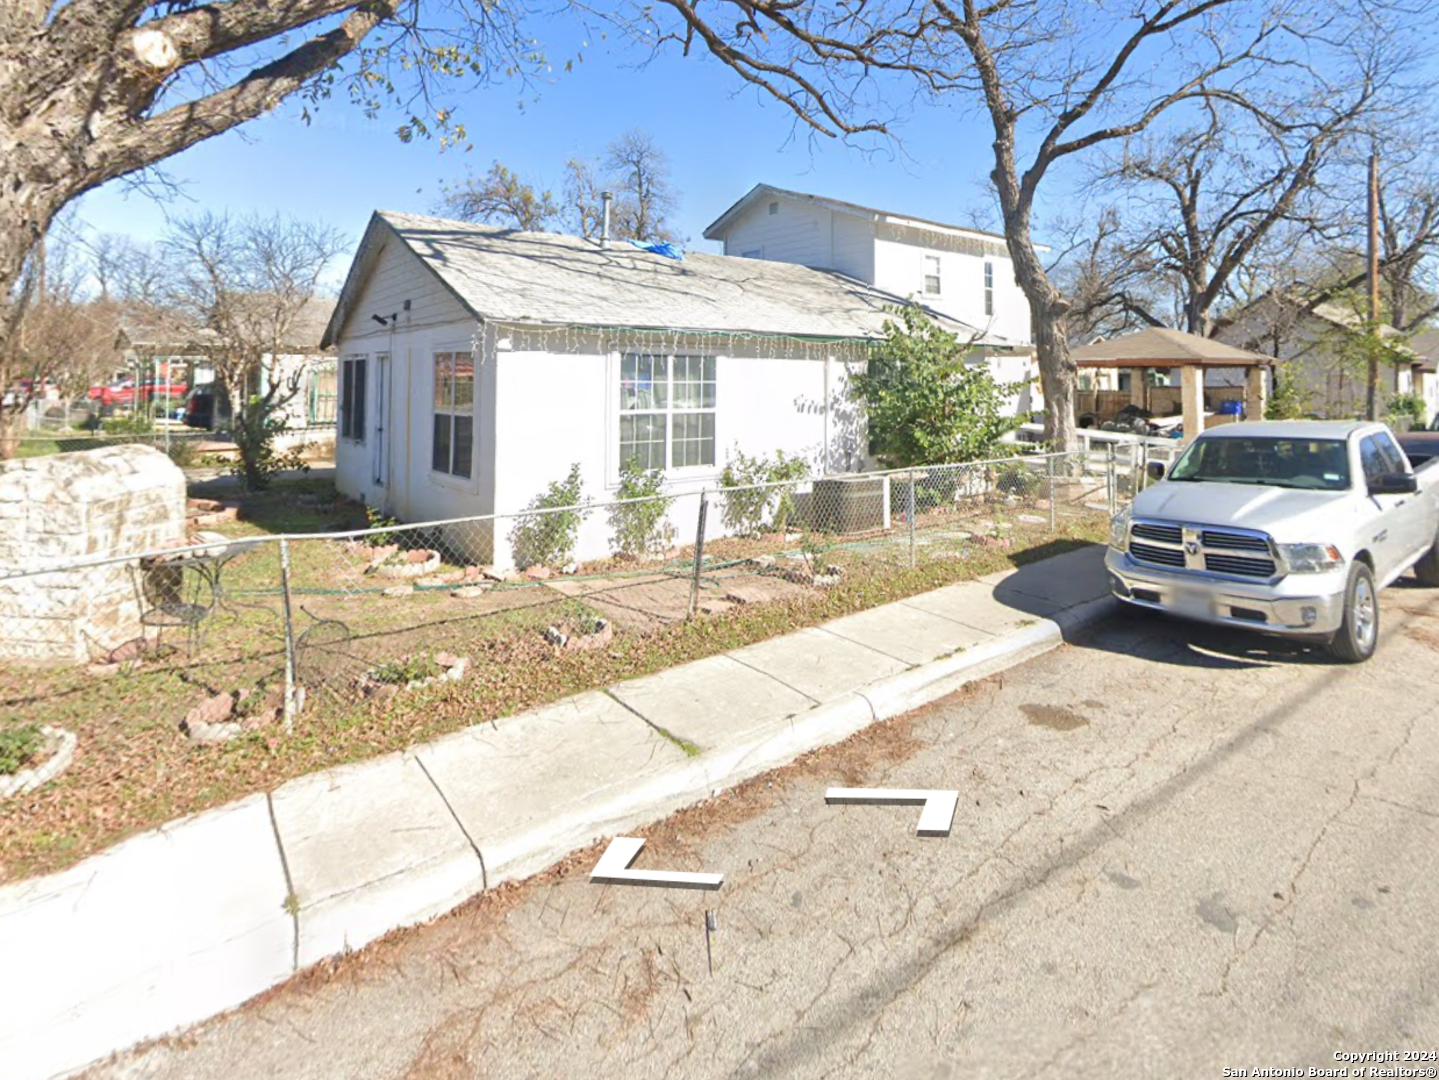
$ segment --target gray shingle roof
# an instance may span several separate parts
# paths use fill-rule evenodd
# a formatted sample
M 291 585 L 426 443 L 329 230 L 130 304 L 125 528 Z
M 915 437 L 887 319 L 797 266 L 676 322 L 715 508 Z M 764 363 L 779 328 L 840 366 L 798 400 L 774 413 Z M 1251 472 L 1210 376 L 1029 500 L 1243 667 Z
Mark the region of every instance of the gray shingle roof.
M 602 248 L 598 242 L 561 234 L 532 233 L 395 212 L 379 212 L 375 215 L 415 253 L 477 318 L 506 323 L 615 328 L 635 328 L 868 340 L 881 336 L 887 308 L 906 300 L 837 273 L 783 263 L 690 252 L 679 262 L 615 241 Z M 372 221 L 325 339 L 328 344 L 338 337 L 352 291 L 359 288 L 375 227 Z M 929 312 L 946 329 L 963 337 L 982 336 L 984 344 L 1011 345 L 1005 338 L 980 335 L 975 328 Z

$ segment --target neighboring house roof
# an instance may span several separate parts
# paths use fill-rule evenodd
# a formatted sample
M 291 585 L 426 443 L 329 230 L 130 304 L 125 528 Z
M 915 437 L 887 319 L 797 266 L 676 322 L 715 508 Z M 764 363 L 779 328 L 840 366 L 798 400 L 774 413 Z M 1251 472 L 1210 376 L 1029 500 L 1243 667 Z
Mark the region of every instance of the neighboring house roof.
M 807 202 L 825 209 L 861 217 L 876 222 L 940 231 L 964 237 L 1005 244 L 1005 237 L 1001 234 L 883 210 L 837 199 L 779 188 L 765 183 L 759 183 L 726 210 L 704 230 L 703 237 L 713 240 L 722 239 L 724 230 L 734 218 L 758 201 L 781 197 Z M 1035 245 L 1036 251 L 1048 251 L 1047 246 Z
M 1081 367 L 1133 367 L 1170 368 L 1190 366 L 1211 367 L 1249 367 L 1272 364 L 1273 358 L 1227 345 L 1214 339 L 1166 328 L 1150 328 L 1113 338 L 1099 340 L 1072 350 L 1071 359 Z
M 207 352 L 216 345 L 217 338 L 213 331 L 200 325 L 181 312 L 168 308 L 129 309 L 120 315 L 116 346 L 121 349 L 132 349 L 136 352 L 182 354 Z
M 183 312 L 165 308 L 150 308 L 127 312 L 121 316 L 117 346 L 141 352 L 182 355 L 191 353 L 204 354 L 220 346 L 219 336 Z M 334 299 L 312 296 L 294 317 L 279 347 L 281 353 L 306 354 L 322 351 L 321 341 L 336 304 Z M 256 296 L 253 323 L 258 335 L 268 337 L 263 325 L 270 305 L 265 296 Z
M 1415 335 L 1405 343 L 1407 348 L 1421 358 L 1421 363 L 1424 370 L 1428 372 L 1439 371 L 1439 330 L 1431 329 L 1419 333 Z
M 335 344 L 384 241 L 392 236 L 414 253 L 476 319 L 510 324 L 870 340 L 880 337 L 890 309 L 906 300 L 840 274 L 792 264 L 690 252 L 679 262 L 615 240 L 607 244 L 568 235 L 528 232 L 393 212 L 377 212 L 370 221 L 323 339 L 326 346 Z M 985 345 L 1004 347 L 1016 344 L 925 309 L 946 330 Z

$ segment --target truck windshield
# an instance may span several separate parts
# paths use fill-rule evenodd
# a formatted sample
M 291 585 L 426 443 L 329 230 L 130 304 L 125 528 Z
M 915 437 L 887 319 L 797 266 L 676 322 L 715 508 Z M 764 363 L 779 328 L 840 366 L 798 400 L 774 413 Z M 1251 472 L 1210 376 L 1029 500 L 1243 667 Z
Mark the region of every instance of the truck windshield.
M 1351 485 L 1347 446 L 1343 440 L 1326 440 L 1219 436 L 1195 440 L 1169 473 L 1167 479 L 1179 481 L 1242 483 L 1282 487 L 1342 491 Z

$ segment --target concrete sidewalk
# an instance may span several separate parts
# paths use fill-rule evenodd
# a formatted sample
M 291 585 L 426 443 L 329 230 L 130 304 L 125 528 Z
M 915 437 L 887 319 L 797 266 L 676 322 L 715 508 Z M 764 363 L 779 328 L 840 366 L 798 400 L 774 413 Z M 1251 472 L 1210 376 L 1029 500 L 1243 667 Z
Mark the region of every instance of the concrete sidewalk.
M 11 1080 L 38 1080 L 66 1074 L 120 1048 L 179 1029 L 243 1002 L 317 961 L 441 914 L 483 889 L 533 874 L 579 848 L 652 822 L 724 788 L 1059 645 L 1064 634 L 1110 611 L 1100 548 L 1087 548 L 1022 568 L 942 589 L 470 729 L 397 754 L 297 779 L 280 788 L 139 836 L 60 874 L 0 889 L 0 953 L 8 971 L 25 975 L 4 981 L 0 1057 Z

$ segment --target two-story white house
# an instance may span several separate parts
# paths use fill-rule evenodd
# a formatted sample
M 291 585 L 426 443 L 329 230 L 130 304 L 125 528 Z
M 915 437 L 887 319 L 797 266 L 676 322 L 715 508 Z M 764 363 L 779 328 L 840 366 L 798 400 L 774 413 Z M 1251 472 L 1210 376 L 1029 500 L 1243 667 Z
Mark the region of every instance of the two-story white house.
M 834 199 L 758 184 L 706 227 L 704 238 L 722 243 L 724 255 L 791 263 L 847 275 L 890 294 L 912 299 L 963 324 L 978 328 L 986 341 L 1004 341 L 1009 348 L 976 348 L 972 356 L 986 359 L 1002 382 L 1034 381 L 1015 404 L 1023 412 L 1042 409 L 1032 342 L 1029 304 L 1017 282 L 1003 236 L 975 229 L 940 223 Z

